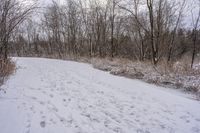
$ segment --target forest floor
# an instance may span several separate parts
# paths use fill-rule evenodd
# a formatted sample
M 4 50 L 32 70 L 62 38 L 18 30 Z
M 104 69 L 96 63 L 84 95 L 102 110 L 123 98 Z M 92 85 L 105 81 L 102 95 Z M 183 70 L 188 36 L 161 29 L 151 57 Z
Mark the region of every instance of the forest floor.
M 115 76 L 108 73 L 93 68 L 92 65 L 68 61 L 39 58 L 12 58 L 15 60 L 17 68 L 16 73 L 12 75 L 8 81 L 1 87 L 7 93 L 0 93 L 0 129 L 2 133 L 64 133 L 68 132 L 73 133 L 153 133 L 159 132 L 166 133 L 200 133 L 200 102 L 196 100 L 192 99 L 191 95 L 186 94 L 174 89 L 168 89 L 145 83 L 141 81 Z

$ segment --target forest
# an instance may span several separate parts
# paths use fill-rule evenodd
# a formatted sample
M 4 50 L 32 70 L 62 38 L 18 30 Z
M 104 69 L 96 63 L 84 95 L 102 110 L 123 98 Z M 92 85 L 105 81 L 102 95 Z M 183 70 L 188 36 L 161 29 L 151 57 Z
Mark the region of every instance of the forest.
M 56 55 L 60 58 L 67 55 L 94 57 L 120 57 L 143 61 L 146 60 L 151 60 L 155 66 L 160 60 L 165 59 L 168 61 L 172 61 L 180 58 L 184 55 L 188 53 L 191 55 L 191 64 L 195 57 L 199 52 L 199 21 L 200 11 L 194 14 L 190 8 L 192 18 L 192 27 L 190 28 L 184 27 L 184 12 L 187 7 L 186 0 L 180 1 L 180 2 L 165 0 L 148 0 L 144 1 L 140 0 L 134 0 L 126 2 L 121 0 L 108 0 L 104 2 L 100 1 L 67 0 L 62 4 L 53 0 L 47 7 L 38 7 L 38 5 L 29 5 L 24 10 L 24 6 L 16 0 L 2 0 L 1 3 L 1 56 L 7 59 L 7 54 L 16 54 L 19 56 L 38 55 Z M 195 0 L 197 8 L 200 7 L 199 1 Z

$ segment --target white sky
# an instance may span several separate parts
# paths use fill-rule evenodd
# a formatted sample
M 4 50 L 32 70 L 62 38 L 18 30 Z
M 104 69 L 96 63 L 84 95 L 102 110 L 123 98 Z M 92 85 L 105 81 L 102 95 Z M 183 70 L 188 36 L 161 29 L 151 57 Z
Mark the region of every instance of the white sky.
M 199 0 L 186 0 L 186 7 L 184 13 L 184 20 L 183 24 L 187 27 L 191 27 L 192 25 L 192 18 L 191 11 L 193 12 L 194 16 L 195 19 L 195 14 L 197 14 L 198 10 L 198 5 L 194 3 L 194 1 L 196 2 Z M 45 7 L 53 1 L 51 0 L 39 0 L 39 5 L 43 7 Z M 56 1 L 60 3 L 60 4 L 64 3 L 65 0 L 54 0 Z M 181 2 L 184 0 L 176 0 L 177 2 Z M 106 0 L 99 0 L 103 2 L 104 1 Z M 123 3 L 125 0 L 122 0 Z M 174 0 L 172 0 L 174 1 L 176 1 Z

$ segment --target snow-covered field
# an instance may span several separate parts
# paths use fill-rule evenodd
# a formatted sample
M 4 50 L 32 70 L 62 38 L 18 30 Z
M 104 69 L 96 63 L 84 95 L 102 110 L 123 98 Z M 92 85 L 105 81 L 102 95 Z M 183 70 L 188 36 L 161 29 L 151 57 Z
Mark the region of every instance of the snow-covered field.
M 18 68 L 16 74 L 13 75 L 2 88 L 4 88 L 7 92 L 6 94 L 0 93 L 0 133 L 117 133 L 115 132 L 124 133 L 200 133 L 200 102 L 188 98 L 175 91 L 168 91 L 165 89 L 144 83 L 140 81 L 128 79 L 111 75 L 108 73 L 97 70 L 86 64 L 67 61 L 56 60 L 37 58 L 15 58 Z

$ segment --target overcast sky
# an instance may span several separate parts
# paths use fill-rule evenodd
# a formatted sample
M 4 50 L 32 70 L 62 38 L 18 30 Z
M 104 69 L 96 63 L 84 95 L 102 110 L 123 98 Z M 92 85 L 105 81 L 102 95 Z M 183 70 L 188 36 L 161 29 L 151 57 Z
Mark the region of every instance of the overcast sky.
M 186 5 L 184 13 L 184 20 L 183 24 L 187 27 L 191 27 L 192 25 L 192 17 L 191 13 L 192 15 L 191 11 L 192 11 L 194 15 L 194 19 L 196 17 L 195 14 L 197 14 L 198 10 L 198 5 L 194 3 L 196 2 L 193 1 L 199 1 L 197 0 L 186 0 Z M 43 7 L 45 7 L 51 3 L 53 1 L 51 0 L 39 0 L 39 5 Z M 61 4 L 64 3 L 65 0 L 54 0 Z M 176 0 L 177 2 L 181 2 L 184 0 Z M 175 0 L 171 0 L 174 1 L 175 1 Z M 103 1 L 105 0 L 101 0 Z M 123 1 L 125 0 L 121 0 Z

